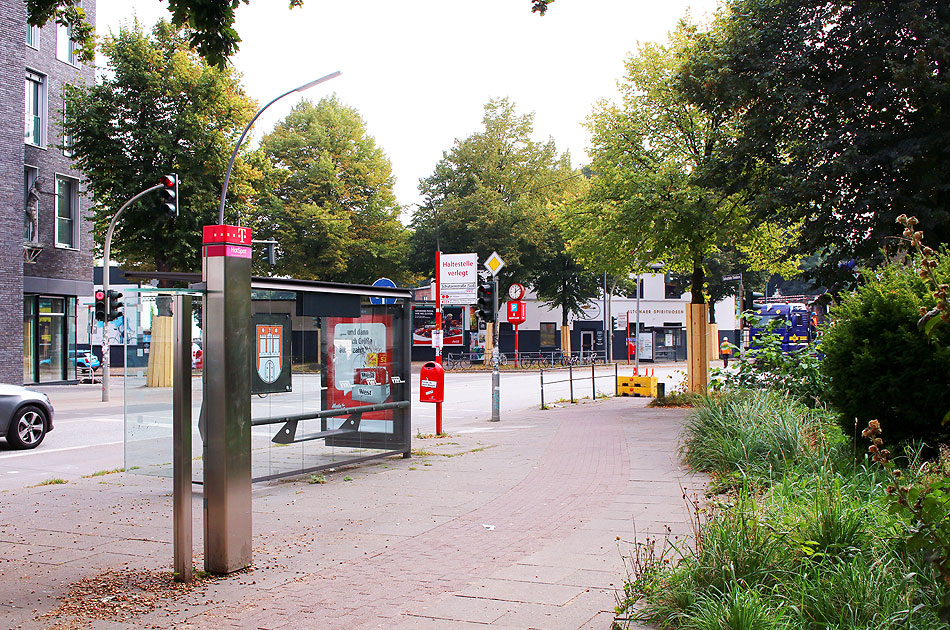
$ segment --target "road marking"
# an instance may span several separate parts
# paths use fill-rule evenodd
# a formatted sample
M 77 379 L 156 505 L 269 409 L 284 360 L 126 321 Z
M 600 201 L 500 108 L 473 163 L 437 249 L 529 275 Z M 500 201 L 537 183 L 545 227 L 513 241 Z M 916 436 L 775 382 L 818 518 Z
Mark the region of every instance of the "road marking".
M 93 444 L 78 446 L 65 447 L 53 449 L 44 449 L 40 451 L 33 450 L 19 453 L 14 453 L 0 454 L 0 461 L 7 459 L 32 455 L 54 453 L 89 448 L 95 448 L 99 447 L 123 444 L 125 440 L 119 441 Z

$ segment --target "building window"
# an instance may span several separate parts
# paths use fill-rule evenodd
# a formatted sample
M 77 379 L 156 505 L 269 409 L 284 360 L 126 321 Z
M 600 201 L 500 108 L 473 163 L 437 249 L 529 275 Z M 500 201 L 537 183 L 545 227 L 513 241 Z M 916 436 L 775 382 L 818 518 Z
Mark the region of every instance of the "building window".
M 24 240 L 28 242 L 38 242 L 38 214 L 39 194 L 37 182 L 38 174 L 38 169 L 31 166 L 24 166 Z
M 55 197 L 56 211 L 55 242 L 56 246 L 73 248 L 77 247 L 77 221 L 79 214 L 78 187 L 78 180 L 62 177 L 56 177 L 56 193 Z
M 64 25 L 57 25 L 57 59 L 58 59 L 74 66 L 78 66 L 78 53 L 79 47 L 72 37 L 72 28 Z M 77 1 L 76 6 L 80 5 Z
M 25 142 L 32 145 L 45 146 L 46 138 L 46 122 L 45 118 L 46 104 L 46 79 L 43 75 L 27 70 L 25 85 Z
M 39 48 L 39 43 L 40 31 L 39 27 L 30 24 L 26 24 L 26 44 L 33 48 Z

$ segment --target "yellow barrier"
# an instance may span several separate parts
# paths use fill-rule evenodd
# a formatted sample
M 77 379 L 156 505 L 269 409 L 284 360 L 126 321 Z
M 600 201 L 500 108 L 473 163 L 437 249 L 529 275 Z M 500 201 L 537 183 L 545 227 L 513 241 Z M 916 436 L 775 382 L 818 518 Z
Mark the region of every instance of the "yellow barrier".
M 635 396 L 656 397 L 658 379 L 654 376 L 617 376 L 617 389 L 618 395 L 627 396 Z

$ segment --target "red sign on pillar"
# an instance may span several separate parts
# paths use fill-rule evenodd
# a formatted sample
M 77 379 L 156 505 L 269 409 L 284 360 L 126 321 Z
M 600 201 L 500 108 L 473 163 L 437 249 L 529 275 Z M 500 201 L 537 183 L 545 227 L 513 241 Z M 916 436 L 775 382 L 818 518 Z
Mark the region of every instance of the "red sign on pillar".
M 508 322 L 516 326 L 526 322 L 525 303 L 519 300 L 512 300 L 507 302 L 506 316 Z

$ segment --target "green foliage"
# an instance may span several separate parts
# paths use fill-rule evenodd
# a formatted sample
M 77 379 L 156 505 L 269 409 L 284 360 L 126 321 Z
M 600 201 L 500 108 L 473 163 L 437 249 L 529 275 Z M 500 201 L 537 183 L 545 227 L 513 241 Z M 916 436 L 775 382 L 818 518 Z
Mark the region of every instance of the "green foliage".
M 331 96 L 314 103 L 303 100 L 262 141 L 260 151 L 267 159 L 252 222 L 257 238 L 273 238 L 278 241 L 277 263 L 272 273 L 300 278 L 367 284 L 384 275 L 398 282 L 406 280 L 407 232 L 398 219 L 399 209 L 395 199 L 391 163 L 369 134 L 358 111 Z
M 27 20 L 29 24 L 40 27 L 44 26 L 51 21 L 69 29 L 71 39 L 78 47 L 77 54 L 80 61 L 88 63 L 94 61 L 95 51 L 95 39 L 93 25 L 88 22 L 85 11 L 80 4 L 72 0 L 27 0 Z
M 554 222 L 554 214 L 574 203 L 585 185 L 582 175 L 571 168 L 568 154 L 558 155 L 553 141 L 539 142 L 533 140 L 533 114 L 519 114 L 514 104 L 507 99 L 494 99 L 486 105 L 483 120 L 484 129 L 456 142 L 436 166 L 434 173 L 420 182 L 420 192 L 429 200 L 413 214 L 410 264 L 414 272 L 432 274 L 437 241 L 441 251 L 451 253 L 475 252 L 483 261 L 495 250 L 507 264 L 500 272 L 502 294 L 510 282 L 536 283 L 546 299 L 556 302 L 565 312 L 576 311 L 592 297 L 593 276 L 582 271 L 565 251 Z
M 240 133 L 255 111 L 255 103 L 243 94 L 234 71 L 210 67 L 189 47 L 186 37 L 166 22 L 159 22 L 147 36 L 137 24 L 103 40 L 102 49 L 110 71 L 94 86 L 67 86 L 64 131 L 71 138 L 75 164 L 85 177 L 95 202 L 93 224 L 100 247 L 111 218 L 121 205 L 140 191 L 157 184 L 163 173 L 179 174 L 180 215 L 172 220 L 161 213 L 159 194 L 147 195 L 129 207 L 118 222 L 112 244 L 112 257 L 127 267 L 163 271 L 196 271 L 200 269 L 201 226 L 217 223 L 218 200 L 226 164 Z M 231 177 L 238 210 L 248 193 L 247 180 L 254 175 L 241 159 Z
M 618 608 L 618 621 L 651 623 L 663 628 L 781 628 L 810 630 L 947 629 L 936 613 L 945 584 L 924 550 L 919 551 L 902 535 L 918 518 L 905 518 L 891 507 L 886 473 L 868 462 L 856 465 L 839 429 L 807 408 L 787 398 L 760 392 L 734 392 L 710 400 L 692 414 L 684 439 L 684 458 L 695 463 L 718 458 L 710 468 L 717 476 L 739 476 L 729 495 L 700 504 L 692 501 L 695 529 L 689 542 L 643 561 L 642 544 L 637 547 L 632 577 L 624 586 L 624 597 Z M 766 472 L 762 465 L 762 446 L 745 449 L 723 446 L 722 435 L 740 435 L 752 444 L 773 444 L 784 452 Z M 793 426 L 805 427 L 803 449 L 789 438 Z M 930 479 L 947 479 L 947 471 L 931 471 Z M 763 425 L 759 432 L 773 436 L 754 435 L 753 423 Z M 946 521 L 946 511 L 936 513 Z
M 779 269 L 784 252 L 795 240 L 794 225 L 781 229 L 762 221 L 753 222 L 744 194 L 710 185 L 706 175 L 717 164 L 728 159 L 736 122 L 734 116 L 704 113 L 676 89 L 675 79 L 688 59 L 698 33 L 695 27 L 682 22 L 666 45 L 646 44 L 626 60 L 626 74 L 620 84 L 621 104 L 602 102 L 587 121 L 592 135 L 592 170 L 595 175 L 587 202 L 578 212 L 564 219 L 562 228 L 574 254 L 589 268 L 617 274 L 621 269 L 633 272 L 645 271 L 651 263 L 662 261 L 668 271 L 691 275 L 692 302 L 702 304 L 706 260 L 727 246 L 740 253 L 750 269 Z
M 736 358 L 736 370 L 712 368 L 710 386 L 713 390 L 744 389 L 765 389 L 787 394 L 812 407 L 819 406 L 826 384 L 820 368 L 821 363 L 818 357 L 819 350 L 814 343 L 802 349 L 785 352 L 781 347 L 782 337 L 774 332 L 774 328 L 782 324 L 777 319 L 770 322 L 771 329 L 756 337 L 755 343 L 747 352 L 745 358 Z M 746 313 L 747 319 L 751 319 L 751 313 Z
M 842 260 L 880 260 L 880 251 L 897 232 L 893 222 L 900 213 L 916 213 L 934 230 L 937 242 L 950 242 L 950 198 L 946 193 L 946 174 L 950 169 L 950 108 L 946 107 L 950 84 L 950 5 L 944 0 L 892 0 L 873 2 L 790 0 L 730 0 L 712 29 L 700 39 L 678 77 L 678 87 L 707 114 L 738 117 L 732 153 L 710 176 L 723 187 L 748 191 L 759 216 L 772 218 L 778 213 L 790 220 L 804 220 L 799 252 L 827 254 L 815 274 L 829 285 L 848 276 L 837 264 Z
M 888 264 L 873 274 L 867 273 L 865 284 L 845 297 L 830 311 L 831 323 L 823 334 L 821 349 L 825 356 L 820 369 L 827 379 L 827 401 L 840 412 L 840 423 L 846 434 L 852 434 L 856 422 L 863 426 L 873 419 L 879 420 L 884 430 L 885 440 L 891 444 L 916 439 L 926 440 L 931 447 L 950 438 L 950 429 L 941 422 L 950 408 L 950 327 L 936 328 L 932 339 L 916 326 L 922 310 L 934 307 L 935 300 L 926 282 L 921 278 L 915 265 L 911 265 Z M 950 257 L 944 255 L 937 270 L 944 277 L 950 276 Z

